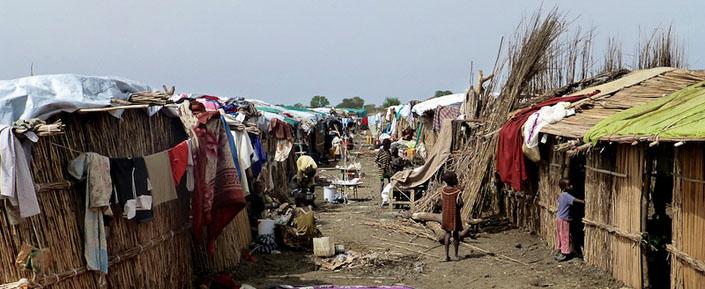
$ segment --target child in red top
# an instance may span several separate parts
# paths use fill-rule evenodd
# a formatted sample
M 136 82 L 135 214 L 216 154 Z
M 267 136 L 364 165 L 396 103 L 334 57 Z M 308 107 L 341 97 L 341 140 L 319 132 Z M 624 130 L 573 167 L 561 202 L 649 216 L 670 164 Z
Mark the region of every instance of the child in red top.
M 454 256 L 454 260 L 459 260 L 458 252 L 460 239 L 459 237 L 459 233 L 462 229 L 462 225 L 460 215 L 460 210 L 463 206 L 463 202 L 460 196 L 460 190 L 458 187 L 458 180 L 456 174 L 453 172 L 446 172 L 443 176 L 444 181 L 447 185 L 442 192 L 442 228 L 446 231 L 445 238 L 445 251 L 446 261 L 450 261 L 449 252 L 450 240 L 452 234 L 455 255 Z

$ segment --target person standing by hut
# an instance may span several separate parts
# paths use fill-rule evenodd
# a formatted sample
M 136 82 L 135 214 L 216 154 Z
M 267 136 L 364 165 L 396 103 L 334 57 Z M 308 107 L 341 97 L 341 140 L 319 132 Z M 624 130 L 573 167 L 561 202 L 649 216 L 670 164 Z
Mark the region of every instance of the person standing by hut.
M 463 205 L 463 201 L 460 195 L 460 190 L 458 187 L 458 182 L 457 175 L 453 172 L 448 172 L 444 173 L 443 179 L 447 186 L 443 188 L 442 195 L 442 227 L 445 232 L 445 243 L 444 241 L 446 261 L 450 261 L 449 251 L 451 236 L 452 234 L 454 250 L 454 260 L 460 260 L 458 253 L 460 238 L 459 233 L 462 229 L 461 214 L 460 210 Z
M 385 139 L 382 143 L 382 147 L 378 151 L 375 158 L 375 162 L 379 169 L 381 186 L 380 184 L 380 194 L 383 190 L 385 185 L 385 178 L 389 183 L 392 174 L 391 163 L 392 156 L 390 151 L 391 143 L 391 139 Z
M 556 215 L 556 250 L 558 250 L 555 259 L 560 262 L 568 260 L 572 252 L 570 240 L 570 223 L 572 219 L 570 215 L 570 209 L 574 203 L 579 203 L 584 204 L 584 201 L 576 198 L 570 194 L 573 188 L 570 180 L 566 178 L 559 179 L 559 185 L 561 192 L 558 198 L 558 209 Z

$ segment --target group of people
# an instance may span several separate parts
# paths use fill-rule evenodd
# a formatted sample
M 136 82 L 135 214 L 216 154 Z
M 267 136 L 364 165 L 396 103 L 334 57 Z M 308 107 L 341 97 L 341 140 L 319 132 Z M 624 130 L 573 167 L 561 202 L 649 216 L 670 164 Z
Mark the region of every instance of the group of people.
M 457 175 L 453 172 L 445 172 L 442 178 L 446 185 L 442 192 L 441 202 L 442 204 L 442 227 L 446 231 L 445 242 L 446 261 L 458 260 L 458 248 L 460 240 L 460 236 L 459 232 L 462 231 L 462 224 L 460 210 L 463 206 L 463 202 L 460 194 L 461 190 L 458 186 L 458 182 Z M 564 261 L 569 259 L 573 253 L 572 248 L 570 234 L 570 223 L 572 222 L 571 209 L 575 204 L 584 204 L 583 200 L 579 199 L 572 195 L 573 187 L 569 179 L 564 178 L 559 181 L 560 194 L 557 201 L 558 205 L 558 209 L 556 215 L 556 251 L 555 260 L 559 261 Z M 376 154 L 375 161 L 379 169 L 380 179 L 380 192 L 382 192 L 385 186 L 385 181 L 389 183 L 392 176 L 397 172 L 403 170 L 406 165 L 405 160 L 400 156 L 397 148 L 392 148 L 390 139 L 385 139 Z M 451 237 L 453 241 L 455 253 L 454 259 L 449 257 L 449 249 Z

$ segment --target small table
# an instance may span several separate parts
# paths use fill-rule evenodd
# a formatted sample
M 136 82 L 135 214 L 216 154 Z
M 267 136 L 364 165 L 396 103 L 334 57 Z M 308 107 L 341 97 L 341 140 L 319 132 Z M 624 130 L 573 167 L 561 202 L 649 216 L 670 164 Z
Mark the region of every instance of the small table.
M 400 205 L 408 205 L 412 212 L 415 208 L 415 189 L 404 190 L 397 188 L 399 187 L 393 186 L 392 190 L 388 200 L 390 209 L 393 210 L 395 204 Z M 396 201 L 394 195 L 397 191 L 402 197 L 406 199 L 406 201 Z
M 351 199 L 357 199 L 358 197 L 358 188 L 364 183 L 360 182 L 355 183 L 343 182 L 333 182 L 333 186 L 334 185 L 338 188 L 342 189 L 341 192 L 346 203 L 349 198 L 349 194 L 348 191 L 352 192 L 353 198 Z

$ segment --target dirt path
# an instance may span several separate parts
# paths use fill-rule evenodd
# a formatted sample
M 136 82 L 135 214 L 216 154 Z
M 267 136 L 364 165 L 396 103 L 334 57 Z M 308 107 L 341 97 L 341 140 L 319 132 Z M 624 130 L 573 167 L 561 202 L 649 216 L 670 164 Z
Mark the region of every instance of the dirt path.
M 322 204 L 316 214 L 319 228 L 324 235 L 332 237 L 337 244 L 343 244 L 346 250 L 376 256 L 370 264 L 361 268 L 339 270 L 334 272 L 318 270 L 315 260 L 310 254 L 299 252 L 286 252 L 276 255 L 257 255 L 257 262 L 244 262 L 235 273 L 236 280 L 262 288 L 281 284 L 298 285 L 319 285 L 324 284 L 347 285 L 386 285 L 403 284 L 419 289 L 448 288 L 620 288 L 619 284 L 602 271 L 587 266 L 580 260 L 573 260 L 563 263 L 556 263 L 552 258 L 552 251 L 537 237 L 516 229 L 510 229 L 497 233 L 480 235 L 478 239 L 468 241 L 471 245 L 493 252 L 494 256 L 471 250 L 468 246 L 461 246 L 460 254 L 468 257 L 458 262 L 442 262 L 443 247 L 428 239 L 418 238 L 370 225 L 368 223 L 390 221 L 398 218 L 398 212 L 379 207 L 377 172 L 370 153 L 361 158 L 364 171 L 368 174 L 362 178 L 367 187 L 361 189 L 360 196 L 374 195 L 375 200 L 356 202 L 345 205 Z M 324 174 L 338 173 L 329 169 Z M 318 200 L 322 200 L 323 193 L 319 192 Z

